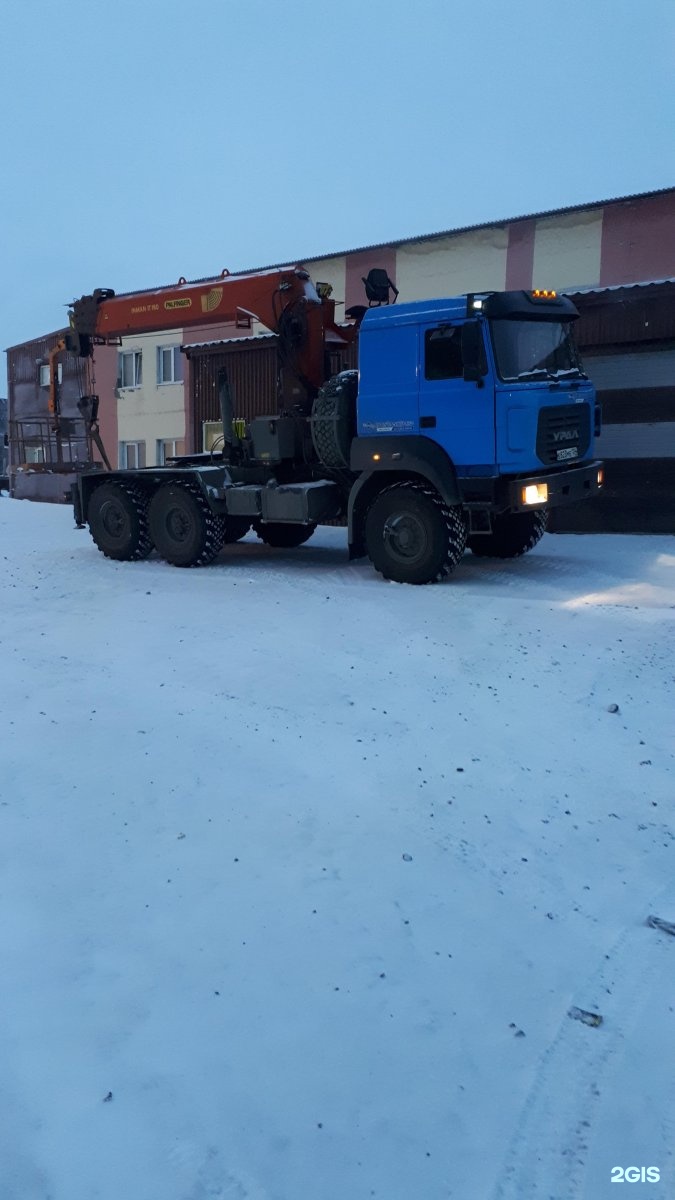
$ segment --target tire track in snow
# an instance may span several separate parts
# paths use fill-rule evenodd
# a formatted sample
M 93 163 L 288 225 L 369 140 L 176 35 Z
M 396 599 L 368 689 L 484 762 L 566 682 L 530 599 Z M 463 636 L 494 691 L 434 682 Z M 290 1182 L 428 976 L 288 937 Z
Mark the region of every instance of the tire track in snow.
M 533 1083 L 522 1108 L 507 1151 L 502 1171 L 494 1186 L 490 1200 L 582 1200 L 587 1174 L 589 1144 L 593 1134 L 593 1120 L 603 1105 L 601 1083 L 626 1036 L 625 1028 L 634 1012 L 646 1007 L 654 979 L 673 970 L 659 938 L 652 938 L 644 923 L 637 923 L 622 933 L 596 973 L 579 986 L 566 1006 L 556 1036 L 540 1058 Z M 602 996 L 603 1024 L 596 1030 L 569 1018 L 566 1011 L 573 1004 L 592 1008 L 595 996 Z M 674 1120 L 672 1102 L 660 1125 L 661 1166 L 672 1158 Z M 672 911 L 675 904 L 675 890 L 659 894 L 650 907 L 649 912 Z M 652 1200 L 665 1200 L 665 1194 L 650 1187 Z M 675 1080 L 668 1095 L 675 1102 Z
M 214 1146 L 205 1147 L 186 1139 L 181 1139 L 169 1153 L 169 1161 L 174 1171 L 194 1174 L 194 1181 L 187 1191 L 181 1192 L 181 1200 L 269 1200 L 269 1193 L 264 1189 L 246 1172 L 231 1169 L 222 1162 L 220 1150 Z

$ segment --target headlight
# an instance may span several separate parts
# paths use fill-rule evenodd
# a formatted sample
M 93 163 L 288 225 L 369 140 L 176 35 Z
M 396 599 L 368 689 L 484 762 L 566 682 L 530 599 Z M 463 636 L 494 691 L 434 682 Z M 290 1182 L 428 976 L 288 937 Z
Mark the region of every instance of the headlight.
M 545 484 L 534 484 L 523 487 L 521 493 L 523 504 L 528 505 L 543 503 L 547 502 L 548 498 L 548 486 Z

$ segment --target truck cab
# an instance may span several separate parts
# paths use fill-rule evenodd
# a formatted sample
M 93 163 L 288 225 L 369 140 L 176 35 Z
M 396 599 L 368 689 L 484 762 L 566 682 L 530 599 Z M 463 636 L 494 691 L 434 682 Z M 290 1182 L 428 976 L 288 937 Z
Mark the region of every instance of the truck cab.
M 514 292 L 408 303 L 367 311 L 361 326 L 359 343 L 358 436 L 365 437 L 422 435 L 442 448 L 460 475 L 494 477 L 582 463 L 593 457 L 596 418 L 595 389 L 582 369 L 570 330 L 576 311 L 567 298 L 535 293 Z
M 383 483 L 382 472 L 391 476 L 391 486 L 403 486 L 406 473 L 411 487 L 429 484 L 449 509 L 462 509 L 469 548 L 478 555 L 516 556 L 532 548 L 544 533 L 549 508 L 597 493 L 603 482 L 602 464 L 594 460 L 594 441 L 601 423 L 594 388 L 583 369 L 573 340 L 572 325 L 579 313 L 569 299 L 545 290 L 477 294 L 384 306 L 366 311 L 360 329 L 356 435 L 351 448 L 351 466 L 362 473 L 350 501 L 351 540 L 358 553 L 362 532 L 366 542 L 377 535 L 358 519 Z M 395 551 L 392 518 L 384 538 Z

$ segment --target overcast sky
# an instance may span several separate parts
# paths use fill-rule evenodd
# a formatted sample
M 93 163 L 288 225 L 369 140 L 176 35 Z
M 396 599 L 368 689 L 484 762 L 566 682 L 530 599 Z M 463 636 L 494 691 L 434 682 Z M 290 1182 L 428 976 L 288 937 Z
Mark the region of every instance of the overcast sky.
M 318 255 L 363 245 L 675 185 L 675 1 L 665 0 L 299 0 L 69 0 L 5 0 L 0 25 L 4 47 L 0 84 L 4 174 L 0 198 L 3 285 L 0 303 L 0 344 L 3 348 L 62 326 L 68 300 L 103 285 L 121 291 Z

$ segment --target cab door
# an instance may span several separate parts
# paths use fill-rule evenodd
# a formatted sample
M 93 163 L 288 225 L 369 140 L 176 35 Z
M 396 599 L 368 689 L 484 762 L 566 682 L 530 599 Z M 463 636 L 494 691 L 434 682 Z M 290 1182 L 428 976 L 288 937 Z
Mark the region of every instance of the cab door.
M 440 444 L 457 467 L 470 468 L 472 474 L 494 474 L 495 446 L 494 385 L 486 362 L 485 373 L 478 382 L 465 380 L 463 376 L 462 331 L 465 321 L 426 324 L 421 329 L 420 348 L 419 432 Z

